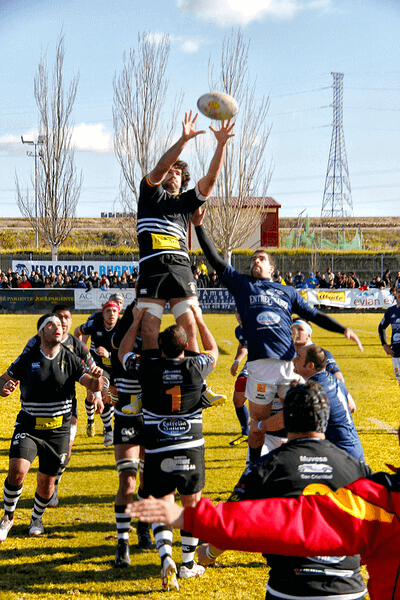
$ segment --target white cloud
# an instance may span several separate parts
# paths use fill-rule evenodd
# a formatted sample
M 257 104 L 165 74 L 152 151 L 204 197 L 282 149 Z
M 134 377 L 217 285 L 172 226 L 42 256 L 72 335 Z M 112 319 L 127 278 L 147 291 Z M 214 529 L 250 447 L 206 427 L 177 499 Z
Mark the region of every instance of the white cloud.
M 201 46 L 210 44 L 212 40 L 209 40 L 203 37 L 189 37 L 172 35 L 168 35 L 171 44 L 179 46 L 182 51 L 186 53 L 194 53 L 198 51 Z M 165 38 L 165 34 L 158 32 L 154 32 L 147 35 L 147 39 L 154 44 L 160 44 L 163 39 Z
M 75 127 L 74 127 L 72 139 L 76 151 L 85 151 L 103 153 L 113 152 L 113 134 L 105 129 L 104 125 L 100 123 L 94 124 L 88 124 L 82 123 Z
M 205 21 L 213 22 L 222 27 L 241 26 L 245 26 L 255 21 L 262 21 L 268 19 L 291 19 L 299 12 L 305 10 L 321 10 L 329 7 L 331 0 L 219 0 L 216 2 L 213 0 L 177 0 L 177 5 L 178 9 L 192 13 L 198 18 Z

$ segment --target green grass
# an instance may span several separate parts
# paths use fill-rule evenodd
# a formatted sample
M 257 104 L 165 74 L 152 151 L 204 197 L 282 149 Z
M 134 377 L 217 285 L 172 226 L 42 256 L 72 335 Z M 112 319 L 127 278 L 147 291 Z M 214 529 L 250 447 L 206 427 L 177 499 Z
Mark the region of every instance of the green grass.
M 115 554 L 116 538 L 113 505 L 118 482 L 112 449 L 102 446 L 101 420 L 96 416 L 97 436 L 87 439 L 85 431 L 86 420 L 83 388 L 79 388 L 79 412 L 78 431 L 70 464 L 64 475 L 59 489 L 60 503 L 58 508 L 47 510 L 44 516 L 45 534 L 35 540 L 27 536 L 36 484 L 37 462 L 32 468 L 26 479 L 10 537 L 0 546 L 0 598 L 8 600 L 75 599 L 96 600 L 155 599 L 162 598 L 158 552 L 141 553 L 136 548 L 137 537 L 134 529 L 130 536 L 132 565 L 129 569 L 115 570 L 112 565 Z M 369 419 L 375 419 L 395 429 L 399 421 L 398 407 L 399 389 L 394 378 L 391 361 L 383 352 L 376 331 L 382 314 L 367 313 L 339 315 L 338 320 L 356 330 L 364 345 L 364 353 L 359 353 L 355 345 L 341 337 L 314 327 L 314 341 L 331 350 L 345 376 L 347 385 L 357 403 L 356 422 L 368 462 L 374 470 L 384 470 L 386 462 L 394 464 L 398 462 L 397 437 Z M 252 599 L 264 597 L 267 570 L 260 554 L 228 552 L 200 578 L 181 582 L 181 593 L 170 592 L 170 598 L 197 599 L 202 596 L 214 599 Z M 207 410 L 203 416 L 206 444 L 206 483 L 204 491 L 215 502 L 226 499 L 244 469 L 246 450 L 243 446 L 232 448 L 227 444 L 240 431 L 232 403 L 229 399 L 224 407 Z M 215 390 L 232 397 L 234 380 L 229 373 L 237 344 L 234 337 L 235 319 L 233 315 L 206 315 L 206 321 L 218 342 L 220 353 L 218 364 L 209 380 Z M 36 315 L 0 315 L 2 333 L 1 374 L 22 350 L 28 338 L 35 333 Z M 0 481 L 5 479 L 8 467 L 8 449 L 15 417 L 19 409 L 19 393 L 15 392 L 9 399 L 1 399 L 0 442 Z M 179 533 L 174 533 L 174 557 L 179 564 L 181 558 Z M 73 328 L 87 318 L 83 315 L 73 315 Z M 169 325 L 173 317 L 167 316 L 163 325 Z

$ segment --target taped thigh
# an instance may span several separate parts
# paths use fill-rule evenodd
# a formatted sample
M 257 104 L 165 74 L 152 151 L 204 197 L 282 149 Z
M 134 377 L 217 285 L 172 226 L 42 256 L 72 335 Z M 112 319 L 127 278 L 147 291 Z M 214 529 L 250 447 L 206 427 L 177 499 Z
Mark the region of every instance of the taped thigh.
M 150 302 L 146 302 L 139 299 L 139 301 L 137 305 L 136 306 L 138 310 L 143 310 L 141 309 L 147 308 L 147 312 L 148 312 L 159 319 L 161 322 L 164 311 L 164 306 L 156 303 Z
M 176 320 L 181 316 L 187 312 L 191 312 L 191 308 L 189 308 L 193 305 L 197 306 L 198 302 L 197 298 L 189 298 L 181 301 L 174 305 L 171 309 L 172 312 L 175 319 Z

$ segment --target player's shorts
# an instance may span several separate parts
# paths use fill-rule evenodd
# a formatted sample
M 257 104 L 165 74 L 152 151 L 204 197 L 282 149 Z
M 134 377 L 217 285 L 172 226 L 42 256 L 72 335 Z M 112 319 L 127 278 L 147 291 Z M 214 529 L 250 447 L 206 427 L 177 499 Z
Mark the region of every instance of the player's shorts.
M 271 403 L 277 393 L 283 399 L 292 383 L 303 381 L 300 375 L 295 373 L 292 361 L 288 361 L 273 359 L 261 359 L 247 362 L 248 372 L 248 376 L 245 394 L 248 399 L 255 404 L 260 405 L 267 405 Z
M 127 444 L 131 446 L 135 446 L 144 445 L 143 426 L 143 419 L 142 415 L 126 415 L 115 412 L 114 417 L 114 430 L 113 437 L 114 445 L 123 444 Z
M 399 385 L 400 385 L 400 358 L 398 357 L 392 357 L 393 370 L 394 370 L 395 377 Z
M 37 427 L 52 427 L 51 419 L 44 419 L 39 421 L 34 417 L 29 416 L 22 410 L 18 415 L 13 436 L 11 440 L 9 455 L 10 458 L 22 458 L 28 460 L 31 464 L 38 455 L 39 459 L 39 471 L 46 475 L 53 476 L 57 475 L 60 467 L 64 464 L 68 454 L 70 437 L 70 415 L 64 415 L 64 417 L 60 417 L 62 422 L 59 427 L 52 429 L 37 429 Z
M 282 444 L 287 443 L 287 438 L 276 435 L 270 432 L 265 434 L 264 444 L 263 444 L 261 452 L 261 456 L 262 456 L 281 446 Z
M 188 449 L 178 449 L 165 452 L 145 454 L 144 472 L 143 476 L 144 482 L 144 498 L 151 494 L 158 499 L 177 490 L 181 494 L 188 495 L 196 493 L 202 490 L 205 484 L 205 471 L 204 446 Z
M 191 269 L 189 260 L 182 256 L 171 254 L 164 254 L 154 258 L 146 260 L 140 272 L 138 298 L 151 298 L 167 300 L 172 298 L 197 297 L 197 286 Z

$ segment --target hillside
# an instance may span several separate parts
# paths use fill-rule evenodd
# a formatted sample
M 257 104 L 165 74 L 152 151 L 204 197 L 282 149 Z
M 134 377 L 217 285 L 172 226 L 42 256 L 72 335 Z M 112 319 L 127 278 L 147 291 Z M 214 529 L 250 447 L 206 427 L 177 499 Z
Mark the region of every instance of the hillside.
M 398 249 L 400 244 L 399 238 L 400 228 L 400 217 L 358 217 L 346 218 L 309 218 L 309 230 L 317 230 L 325 237 L 334 241 L 338 231 L 345 234 L 348 239 L 353 238 L 356 232 L 361 233 L 365 249 L 378 251 Z M 130 235 L 124 219 L 114 218 L 86 218 L 76 220 L 74 229 L 64 246 L 82 247 L 100 245 L 111 246 L 122 246 L 130 243 Z M 22 248 L 34 245 L 34 234 L 27 220 L 22 218 L 0 218 L 0 249 Z M 282 238 L 298 228 L 297 218 L 280 218 L 280 233 Z M 302 227 L 304 228 L 306 219 L 302 219 Z

